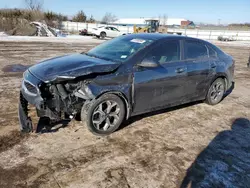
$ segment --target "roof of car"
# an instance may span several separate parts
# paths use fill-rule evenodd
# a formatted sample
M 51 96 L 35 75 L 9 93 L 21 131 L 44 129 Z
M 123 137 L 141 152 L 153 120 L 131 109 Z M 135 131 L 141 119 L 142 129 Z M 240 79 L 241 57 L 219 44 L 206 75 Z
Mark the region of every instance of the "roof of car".
M 126 35 L 126 37 L 133 38 L 138 38 L 152 40 L 156 40 L 166 38 L 172 38 L 170 39 L 177 38 L 175 39 L 180 38 L 189 38 L 189 37 L 177 35 L 169 34 L 153 33 L 139 33 L 137 34 L 130 34 Z

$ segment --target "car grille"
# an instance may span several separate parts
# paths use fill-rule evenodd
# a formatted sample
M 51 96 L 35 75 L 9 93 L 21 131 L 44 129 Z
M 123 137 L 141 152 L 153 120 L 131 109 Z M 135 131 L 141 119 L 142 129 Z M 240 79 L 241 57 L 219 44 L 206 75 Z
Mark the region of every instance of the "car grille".
M 28 82 L 24 81 L 24 84 L 28 91 L 34 94 L 37 94 L 37 90 L 35 86 L 34 86 Z

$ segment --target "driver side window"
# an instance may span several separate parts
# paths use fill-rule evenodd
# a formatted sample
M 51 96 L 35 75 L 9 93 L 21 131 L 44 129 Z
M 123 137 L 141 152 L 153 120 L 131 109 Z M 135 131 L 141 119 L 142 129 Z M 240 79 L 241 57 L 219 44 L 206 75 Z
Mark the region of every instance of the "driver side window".
M 112 28 L 111 27 L 112 31 L 119 31 L 119 30 L 113 27 Z
M 146 55 L 145 59 L 150 59 L 156 62 L 157 63 L 162 64 L 170 62 L 172 62 L 180 60 L 180 45 L 179 41 L 175 40 L 177 41 L 166 41 L 165 43 L 161 44 L 155 48 L 150 52 Z

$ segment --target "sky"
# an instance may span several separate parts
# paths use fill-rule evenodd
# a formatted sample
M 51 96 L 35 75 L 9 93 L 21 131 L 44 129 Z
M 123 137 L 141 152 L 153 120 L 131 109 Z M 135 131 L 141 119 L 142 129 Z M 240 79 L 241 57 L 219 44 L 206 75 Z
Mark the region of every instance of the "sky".
M 152 17 L 158 17 L 165 14 L 170 18 L 182 18 L 191 20 L 195 22 L 210 23 L 217 24 L 219 21 L 221 24 L 236 23 L 241 23 L 250 22 L 250 0 L 185 0 L 148 0 L 44 0 L 44 10 L 50 10 L 70 16 L 76 14 L 79 10 L 83 10 L 87 16 L 93 15 L 96 20 L 101 20 L 105 13 L 109 12 L 117 16 L 117 18 L 129 18 Z M 0 8 L 24 8 L 25 6 L 24 0 L 0 0 Z

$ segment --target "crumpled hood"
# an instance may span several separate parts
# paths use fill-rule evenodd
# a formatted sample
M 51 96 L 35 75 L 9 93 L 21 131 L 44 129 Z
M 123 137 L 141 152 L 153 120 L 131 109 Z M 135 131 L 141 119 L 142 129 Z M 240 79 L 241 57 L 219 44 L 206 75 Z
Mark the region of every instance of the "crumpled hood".
M 71 54 L 73 55 L 68 55 L 54 58 L 47 60 L 44 61 L 29 68 L 29 71 L 35 76 L 39 79 L 46 83 L 57 79 L 60 77 L 68 77 L 72 79 L 81 76 L 87 75 L 93 73 L 99 73 L 110 72 L 118 68 L 119 64 L 114 62 L 104 60 L 97 58 L 92 57 L 82 54 Z

